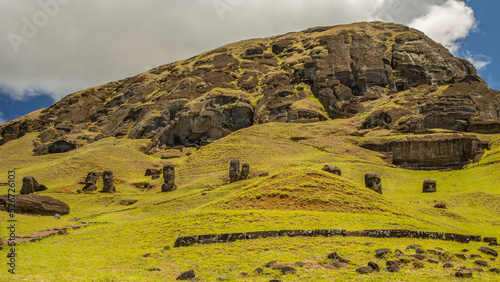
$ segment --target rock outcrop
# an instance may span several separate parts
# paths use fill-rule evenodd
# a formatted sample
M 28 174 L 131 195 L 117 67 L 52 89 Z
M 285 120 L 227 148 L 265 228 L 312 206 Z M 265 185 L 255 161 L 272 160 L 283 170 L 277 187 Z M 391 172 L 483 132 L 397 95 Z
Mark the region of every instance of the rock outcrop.
M 500 92 L 489 88 L 470 62 L 455 57 L 441 45 L 434 42 L 421 32 L 401 25 L 376 22 L 317 28 L 263 39 L 254 39 L 230 44 L 189 59 L 161 66 L 133 77 L 91 88 L 69 95 L 48 108 L 7 123 L 0 126 L 0 144 L 12 141 L 30 132 L 39 132 L 40 144 L 34 149 L 37 155 L 64 152 L 109 136 L 152 140 L 151 151 L 162 147 L 205 143 L 225 136 L 239 129 L 266 122 L 313 122 L 348 117 L 369 112 L 364 120 L 360 120 L 359 127 L 369 129 L 381 127 L 405 133 L 434 128 L 485 133 L 500 132 Z
M 364 148 L 376 151 L 388 153 L 391 162 L 396 165 L 409 168 L 437 169 L 462 165 L 481 158 L 489 144 L 480 141 L 477 137 L 468 135 L 448 134 L 435 134 L 395 139 L 373 139 L 362 144 Z
M 28 195 L 15 195 L 15 213 L 29 214 L 38 215 L 43 215 L 54 216 L 55 214 L 59 214 L 64 215 L 69 214 L 70 210 L 69 205 L 61 201 L 48 196 L 42 196 L 35 194 L 30 194 Z M 10 199 L 11 195 L 0 195 L 0 206 L 4 210 L 9 210 L 9 203 L 11 203 Z

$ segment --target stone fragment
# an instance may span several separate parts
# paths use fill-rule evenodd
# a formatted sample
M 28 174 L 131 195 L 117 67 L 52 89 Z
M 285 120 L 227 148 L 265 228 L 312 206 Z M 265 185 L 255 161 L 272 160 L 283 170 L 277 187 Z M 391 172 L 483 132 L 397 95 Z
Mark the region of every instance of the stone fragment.
M 439 203 L 435 205 L 434 204 L 434 208 L 443 209 L 447 209 L 447 208 L 446 204 L 442 203 Z
M 195 278 L 195 274 L 194 270 L 190 270 L 182 273 L 178 276 L 177 276 L 176 280 L 189 280 Z
M 475 264 L 482 267 L 487 267 L 489 266 L 488 262 L 479 260 L 475 261 L 474 264 Z
M 423 187 L 423 193 L 432 193 L 437 192 L 436 183 L 436 181 L 435 180 L 427 179 L 428 180 L 424 180 Z
M 484 247 L 480 247 L 479 250 L 480 251 L 486 254 L 496 257 L 498 256 L 498 252 L 490 248 L 486 247 L 482 246 Z
M 466 272 L 458 271 L 456 272 L 455 273 L 455 277 L 460 278 L 470 278 L 474 275 L 473 274 L 472 272 Z
M 321 169 L 324 171 L 341 176 L 341 172 L 340 168 L 339 168 L 335 166 L 332 166 L 326 165 Z
M 376 192 L 380 194 L 382 194 L 382 190 L 381 177 L 379 174 L 375 174 L 371 173 L 365 175 L 365 186 Z
M 413 264 L 413 265 L 415 269 L 419 269 L 424 268 L 424 264 L 422 262 L 418 261 L 414 261 Z
M 368 267 L 360 267 L 356 269 L 356 272 L 360 274 L 369 274 L 373 272 L 374 270 L 372 268 Z
M 374 262 L 369 262 L 368 264 L 368 268 L 369 267 L 373 269 L 373 271 L 380 272 L 380 268 L 378 264 Z
M 391 251 L 391 250 L 387 248 L 381 248 L 383 249 L 378 249 L 375 251 L 376 255 L 376 257 L 382 257 L 387 254 L 392 252 Z
M 178 237 L 175 243 L 174 242 L 174 247 L 185 247 L 193 245 L 197 243 L 197 237 L 195 236 L 181 236 L 183 237 Z
M 492 268 L 488 271 L 495 273 L 500 274 L 500 269 L 498 268 Z

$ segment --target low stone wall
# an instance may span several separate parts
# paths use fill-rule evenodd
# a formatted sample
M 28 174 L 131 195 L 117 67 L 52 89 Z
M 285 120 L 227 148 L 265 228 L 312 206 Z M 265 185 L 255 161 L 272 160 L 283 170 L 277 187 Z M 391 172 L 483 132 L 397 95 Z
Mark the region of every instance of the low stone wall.
M 393 229 L 383 230 L 383 229 L 356 231 L 352 231 L 329 229 L 318 229 L 314 230 L 291 230 L 269 231 L 264 231 L 241 233 L 211 234 L 186 236 L 178 237 L 173 247 L 181 247 L 190 246 L 196 244 L 207 244 L 233 242 L 239 240 L 243 240 L 263 238 L 274 237 L 305 237 L 322 236 L 326 237 L 339 236 L 374 237 L 375 238 L 407 238 L 430 239 L 455 241 L 461 243 L 468 243 L 471 241 L 480 242 L 482 237 L 479 235 L 467 235 L 438 232 L 416 231 L 401 229 Z M 484 241 L 488 243 L 494 241 L 496 243 L 497 239 L 493 237 L 485 237 Z

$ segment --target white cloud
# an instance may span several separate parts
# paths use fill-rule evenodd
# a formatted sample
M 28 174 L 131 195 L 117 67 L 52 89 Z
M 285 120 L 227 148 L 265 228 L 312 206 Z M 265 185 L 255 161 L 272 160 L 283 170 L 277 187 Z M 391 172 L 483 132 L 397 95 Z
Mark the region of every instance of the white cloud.
M 490 57 L 480 54 L 472 54 L 471 52 L 467 51 L 465 51 L 464 54 L 464 58 L 471 62 L 476 68 L 479 71 L 483 70 L 484 68 L 490 64 L 491 64 L 492 60 Z
M 148 0 L 90 0 L 86 1 L 64 0 L 26 0 L 22 1 L 0 0 L 0 74 L 0 86 L 7 87 L 9 95 L 18 98 L 38 94 L 40 89 L 50 92 L 55 99 L 85 88 L 134 75 L 153 67 L 184 59 L 235 41 L 258 37 L 263 37 L 301 30 L 311 27 L 334 25 L 360 21 L 381 20 L 409 24 L 424 31 L 435 40 L 453 49 L 457 48 L 456 42 L 468 34 L 475 24 L 473 11 L 462 2 L 457 0 L 294 0 L 252 0 L 194 0 L 172 1 Z
M 0 125 L 6 123 L 7 121 L 4 117 L 4 116 L 3 112 L 0 112 Z
M 474 11 L 463 2 L 456 0 L 449 0 L 442 5 L 432 5 L 428 13 L 420 17 L 413 19 L 409 24 L 409 26 L 420 30 L 427 34 L 431 38 L 442 44 L 449 49 L 452 53 L 456 53 L 459 48 L 458 40 L 462 39 L 468 36 L 471 31 L 476 27 L 476 20 L 474 16 Z

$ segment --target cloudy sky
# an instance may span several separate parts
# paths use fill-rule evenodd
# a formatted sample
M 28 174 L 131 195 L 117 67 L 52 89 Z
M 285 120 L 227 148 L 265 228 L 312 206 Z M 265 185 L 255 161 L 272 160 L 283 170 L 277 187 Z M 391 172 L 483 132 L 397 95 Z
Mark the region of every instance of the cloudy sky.
M 500 1 L 489 0 L 473 1 L 445 0 L 201 0 L 0 0 L 0 123 L 10 120 L 37 109 L 49 106 L 66 95 L 87 88 L 141 73 L 156 66 L 188 58 L 228 43 L 251 38 L 271 36 L 318 26 L 325 26 L 375 20 L 402 23 L 421 30 L 450 49 L 455 55 L 470 59 L 493 88 L 500 89 L 500 55 L 497 55 L 498 21 L 496 11 L 500 10 Z

